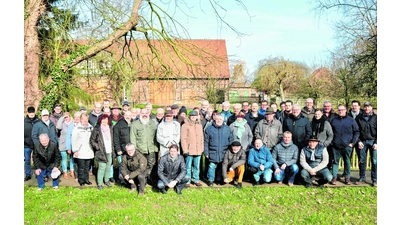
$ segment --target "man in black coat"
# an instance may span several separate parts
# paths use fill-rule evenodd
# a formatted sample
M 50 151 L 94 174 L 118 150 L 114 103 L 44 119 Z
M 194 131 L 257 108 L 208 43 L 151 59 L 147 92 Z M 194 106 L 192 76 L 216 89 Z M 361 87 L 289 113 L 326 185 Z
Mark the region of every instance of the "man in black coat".
M 34 147 L 32 136 L 31 137 L 33 125 L 39 120 L 35 113 L 35 109 L 33 106 L 29 106 L 27 110 L 27 114 L 25 118 L 24 119 L 24 159 L 25 165 L 24 163 L 25 171 L 25 176 L 24 181 L 27 181 L 31 179 L 31 154 Z

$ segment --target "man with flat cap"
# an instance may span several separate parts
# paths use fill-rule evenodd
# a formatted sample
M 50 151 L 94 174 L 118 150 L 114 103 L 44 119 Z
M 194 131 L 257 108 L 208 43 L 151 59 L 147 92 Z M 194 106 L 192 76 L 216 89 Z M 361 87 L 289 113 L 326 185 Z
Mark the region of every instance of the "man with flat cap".
M 312 187 L 313 177 L 318 177 L 318 185 L 322 190 L 325 184 L 329 182 L 333 179 L 333 176 L 327 167 L 328 163 L 329 157 L 328 151 L 324 145 L 320 144 L 318 138 L 315 136 L 311 136 L 308 141 L 308 146 L 304 146 L 300 153 L 300 164 L 303 169 L 301 170 L 300 175 L 304 183 L 306 188 Z
M 242 182 L 245 169 L 246 156 L 246 152 L 245 151 L 242 147 L 240 142 L 238 141 L 234 141 L 231 145 L 229 149 L 225 152 L 224 159 L 222 165 L 222 173 L 224 180 L 225 183 L 229 183 L 233 182 L 234 186 L 239 189 L 242 188 Z M 235 184 L 235 178 L 237 178 L 237 182 Z

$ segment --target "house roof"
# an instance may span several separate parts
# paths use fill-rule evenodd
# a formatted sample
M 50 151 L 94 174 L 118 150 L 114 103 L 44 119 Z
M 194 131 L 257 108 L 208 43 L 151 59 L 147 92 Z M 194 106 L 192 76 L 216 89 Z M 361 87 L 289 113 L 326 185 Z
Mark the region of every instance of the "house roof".
M 116 42 L 106 49 L 116 60 L 126 59 L 132 66 L 132 70 L 135 71 L 137 79 L 199 79 L 210 78 L 229 79 L 230 76 L 229 69 L 228 59 L 225 40 L 203 39 L 201 40 L 173 40 L 169 41 L 161 40 L 152 40 L 148 42 L 145 40 L 133 40 L 128 43 L 121 41 Z M 89 40 L 76 40 L 80 44 L 88 44 Z

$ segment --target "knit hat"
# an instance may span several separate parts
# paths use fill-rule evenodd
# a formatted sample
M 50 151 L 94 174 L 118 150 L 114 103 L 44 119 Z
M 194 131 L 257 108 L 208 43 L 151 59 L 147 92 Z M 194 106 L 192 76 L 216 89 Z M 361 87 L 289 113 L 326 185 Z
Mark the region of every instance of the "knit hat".
M 182 112 L 183 113 L 187 114 L 187 110 L 185 106 L 182 106 L 179 111 L 178 114 L 179 116 Z

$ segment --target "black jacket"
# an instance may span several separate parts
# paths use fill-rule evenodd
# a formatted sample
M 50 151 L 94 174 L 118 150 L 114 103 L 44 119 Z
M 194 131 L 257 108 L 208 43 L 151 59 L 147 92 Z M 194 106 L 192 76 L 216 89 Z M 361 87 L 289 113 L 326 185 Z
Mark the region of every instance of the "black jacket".
M 356 121 L 358 125 L 360 133 L 359 138 L 359 140 L 363 141 L 368 140 L 375 140 L 373 144 L 377 144 L 377 116 L 376 114 L 372 112 L 373 113 L 367 117 L 369 117 L 368 121 L 365 119 L 364 114 L 360 114 L 356 117 Z
M 126 149 L 125 148 L 126 144 L 130 143 L 130 124 L 129 126 L 125 119 L 120 119 L 113 127 L 113 136 L 114 150 L 116 153 L 120 151 L 122 151 L 124 154 Z M 134 120 L 131 120 L 131 124 L 133 121 Z
M 26 117 L 24 119 L 24 148 L 29 148 L 33 149 L 34 147 L 34 146 L 32 138 L 32 129 L 34 124 L 39 120 L 37 116 L 35 114 L 34 118 L 31 119 L 27 114 Z
M 99 124 L 94 127 L 94 128 L 91 134 L 90 139 L 90 144 L 94 152 L 95 157 L 98 162 L 107 162 L 106 150 L 104 142 L 104 138 L 101 129 L 101 125 Z M 112 127 L 110 127 L 110 131 L 112 158 L 113 158 L 117 157 L 114 151 L 113 140 L 113 131 Z
M 45 169 L 50 168 L 59 167 L 61 162 L 61 155 L 59 150 L 57 144 L 51 141 L 50 140 L 46 149 L 41 143 L 40 143 L 36 145 L 33 151 L 33 155 L 32 156 L 35 170 L 36 169 Z

